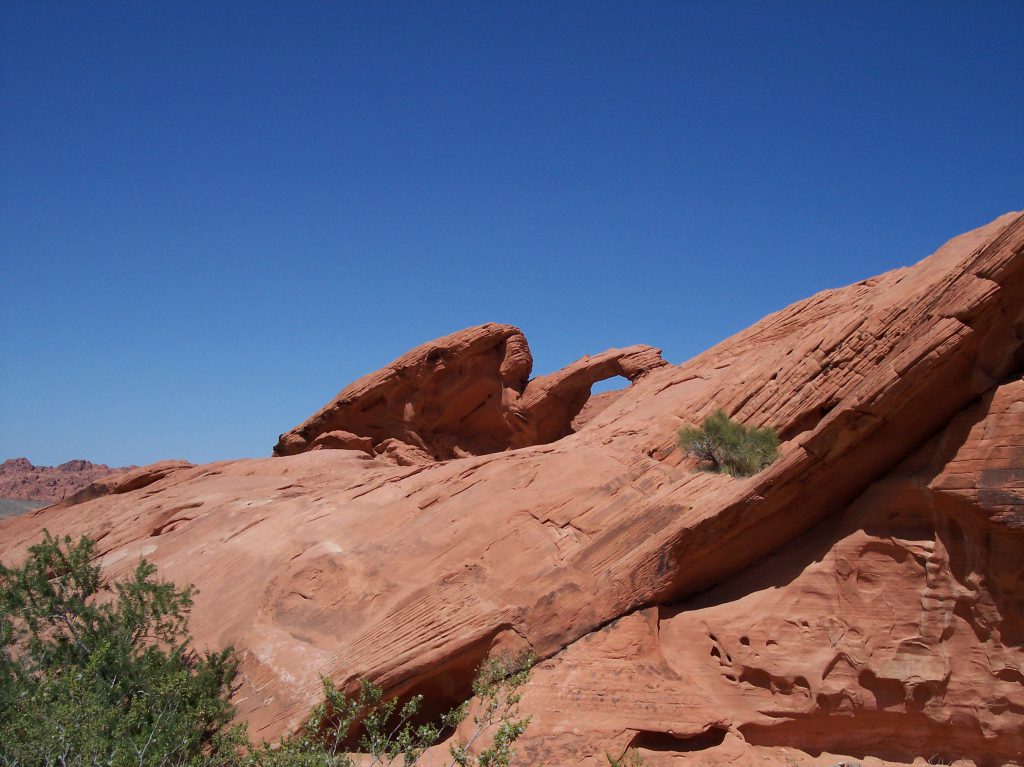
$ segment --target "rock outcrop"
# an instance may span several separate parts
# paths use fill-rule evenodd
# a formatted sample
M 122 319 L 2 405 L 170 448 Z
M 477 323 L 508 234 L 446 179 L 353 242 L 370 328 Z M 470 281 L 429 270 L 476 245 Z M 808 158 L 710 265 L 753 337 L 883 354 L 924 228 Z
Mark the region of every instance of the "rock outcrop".
M 533 360 L 526 338 L 518 328 L 509 325 L 487 324 L 458 332 L 417 347 L 382 369 L 359 380 L 342 390 L 332 401 L 298 427 L 280 437 L 273 454 L 282 456 L 320 449 L 349 449 L 387 456 L 397 441 L 403 445 L 405 455 L 419 455 L 424 462 L 480 455 L 555 441 L 572 432 L 572 422 L 590 398 L 592 384 L 621 375 L 633 382 L 666 364 L 657 349 L 641 346 L 610 350 L 593 357 L 584 357 L 556 373 L 530 380 Z
M 703 765 L 715 757 L 741 764 L 835 764 L 779 751 L 789 745 L 809 752 L 910 761 L 914 754 L 944 765 L 966 756 L 979 765 L 1001 767 L 1024 755 L 1024 485 L 1024 380 L 1014 380 L 989 392 L 899 466 L 868 487 L 853 504 L 735 577 L 696 597 L 637 610 L 576 643 L 535 671 L 524 697 L 535 718 L 522 746 L 525 752 L 548 763 L 605 764 L 605 751 L 616 756 L 634 748 L 651 764 L 665 751 L 684 755 L 673 763 Z M 572 734 L 580 721 L 589 723 L 586 739 Z
M 193 467 L 192 463 L 182 460 L 166 460 L 140 467 L 129 467 L 116 473 L 105 476 L 87 485 L 56 504 L 60 506 L 71 506 L 108 495 L 114 495 L 142 489 L 180 470 Z
M 524 763 L 597 764 L 631 746 L 655 764 L 820 764 L 827 754 L 873 764 L 919 758 L 967 759 L 985 767 L 1019 762 L 1024 745 L 1024 527 L 1021 516 L 1024 463 L 1024 215 L 1010 214 L 950 242 L 923 262 L 793 304 L 681 366 L 665 365 L 649 346 L 609 352 L 529 382 L 529 348 L 515 327 L 488 324 L 427 344 L 358 382 L 277 444 L 279 457 L 178 468 L 142 488 L 71 503 L 0 522 L 4 560 L 17 559 L 42 530 L 99 536 L 106 568 L 116 577 L 144 554 L 170 579 L 199 586 L 191 628 L 201 644 L 238 647 L 243 659 L 237 707 L 257 737 L 272 738 L 295 727 L 318 698 L 320 673 L 346 686 L 369 676 L 394 694 L 423 693 L 439 707 L 466 698 L 474 666 L 491 651 L 529 646 L 542 658 L 523 699 L 534 718 L 523 744 Z M 747 424 L 773 425 L 784 438 L 780 460 L 747 480 L 701 471 L 674 449 L 675 431 L 719 408 Z M 634 382 L 587 413 L 584 391 L 611 371 Z
M 95 464 L 85 460 L 75 459 L 53 467 L 34 466 L 27 458 L 13 458 L 0 463 L 0 498 L 18 499 L 51 502 L 59 501 L 73 494 L 96 480 L 131 469 L 136 467 L 126 467 L 112 468 L 103 464 Z

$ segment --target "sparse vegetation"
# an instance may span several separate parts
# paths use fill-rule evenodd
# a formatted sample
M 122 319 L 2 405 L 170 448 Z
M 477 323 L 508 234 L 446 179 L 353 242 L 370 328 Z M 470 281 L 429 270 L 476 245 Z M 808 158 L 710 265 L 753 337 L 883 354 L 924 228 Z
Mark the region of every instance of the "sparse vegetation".
M 629 748 L 619 759 L 613 758 L 610 753 L 605 753 L 606 758 L 609 763 L 609 767 L 644 767 L 647 763 L 635 748 Z
M 7 765 L 135 765 L 139 767 L 197 764 L 216 752 L 220 737 L 229 733 L 233 713 L 228 698 L 236 667 L 231 650 L 201 655 L 188 648 L 187 620 L 194 590 L 155 580 L 155 567 L 142 559 L 128 579 L 112 586 L 102 579 L 94 542 L 84 538 L 75 545 L 68 536 L 62 542 L 46 533 L 20 568 L 0 567 L 0 763 Z
M 274 745 L 251 746 L 244 725 L 231 724 L 234 712 L 229 700 L 237 665 L 231 649 L 200 655 L 189 648 L 188 616 L 195 590 L 155 580 L 155 566 L 141 559 L 128 581 L 111 585 L 103 579 L 94 542 L 83 537 L 76 545 L 68 536 L 61 541 L 46 533 L 20 568 L 0 567 L 0 764 L 4 767 L 128 767 L 352 767 L 357 762 L 346 752 L 352 734 L 358 732 L 356 750 L 370 756 L 365 765 L 417 764 L 424 751 L 473 714 L 469 737 L 449 748 L 450 767 L 506 767 L 530 718 L 517 715 L 520 693 L 534 659 L 528 654 L 487 659 L 473 684 L 474 700 L 455 708 L 435 723 L 413 724 L 424 703 L 421 695 L 403 702 L 386 700 L 382 688 L 364 680 L 357 695 L 348 696 L 324 679 L 324 698 L 299 733 Z
M 739 477 L 750 476 L 757 473 L 775 461 L 778 455 L 779 438 L 775 429 L 770 427 L 746 427 L 730 418 L 721 409 L 706 418 L 700 428 L 681 428 L 678 433 L 680 448 L 688 454 L 714 466 L 717 470 Z
M 250 764 L 265 767 L 352 767 L 357 763 L 344 751 L 353 731 L 362 730 L 355 751 L 369 756 L 367 767 L 396 764 L 413 765 L 418 763 L 423 753 L 464 721 L 470 710 L 468 701 L 444 714 L 439 722 L 416 725 L 412 722 L 423 706 L 423 697 L 418 695 L 400 705 L 397 699 L 385 700 L 380 687 L 364 680 L 357 696 L 347 696 L 329 680 L 323 679 L 325 702 L 315 709 L 300 732 L 273 748 L 267 746 L 251 756 Z M 473 684 L 473 730 L 467 739 L 449 746 L 448 767 L 507 767 L 513 754 L 513 745 L 525 730 L 530 717 L 518 717 L 519 691 L 528 676 L 534 659 L 531 654 L 489 658 L 481 667 Z M 484 749 L 478 745 L 490 742 Z

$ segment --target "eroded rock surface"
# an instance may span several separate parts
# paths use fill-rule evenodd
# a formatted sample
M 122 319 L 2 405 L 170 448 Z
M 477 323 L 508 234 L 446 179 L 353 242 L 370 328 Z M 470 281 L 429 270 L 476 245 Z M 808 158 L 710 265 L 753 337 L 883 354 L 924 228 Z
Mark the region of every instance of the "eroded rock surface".
M 532 357 L 526 338 L 518 328 L 508 325 L 488 324 L 460 331 L 417 347 L 382 369 L 359 380 L 342 390 L 332 401 L 298 427 L 280 436 L 274 455 L 292 455 L 316 449 L 349 449 L 387 455 L 395 443 L 402 443 L 404 452 L 428 461 L 493 453 L 512 448 L 552 442 L 572 432 L 572 422 L 588 401 L 593 383 L 620 375 L 632 381 L 667 364 L 656 348 L 641 346 L 610 350 L 593 357 L 585 357 L 553 374 L 530 380 Z
M 106 495 L 126 493 L 144 488 L 182 469 L 194 467 L 192 463 L 182 460 L 166 460 L 140 467 L 129 467 L 121 470 L 116 473 L 103 476 L 63 499 L 58 505 L 71 506 Z
M 1024 751 L 1024 524 L 1020 478 L 1024 464 L 1024 381 L 1016 380 L 999 387 L 959 415 L 939 435 L 867 490 L 848 508 L 736 576 L 697 598 L 640 610 L 579 641 L 535 671 L 524 700 L 535 720 L 522 746 L 534 757 L 557 763 L 607 764 L 604 755 L 636 748 L 649 764 L 706 764 L 718 758 L 753 764 L 785 764 L 781 748 L 910 762 L 916 755 L 943 764 L 967 755 L 977 764 L 997 767 L 1014 762 Z M 823 760 L 790 753 L 791 764 L 823 764 Z M 580 721 L 588 722 L 588 738 L 573 735 Z
M 394 693 L 422 692 L 440 706 L 466 697 L 473 668 L 489 651 L 530 645 L 543 660 L 523 702 L 538 714 L 523 745 L 527 764 L 601 763 L 605 750 L 634 745 L 650 762 L 820 764 L 826 753 L 855 757 L 867 764 L 936 756 L 990 765 L 1015 761 L 1024 724 L 1021 622 L 1021 373 L 1024 368 L 1024 216 L 1012 213 L 954 240 L 921 263 L 796 303 L 681 366 L 659 365 L 645 346 L 577 362 L 591 373 L 564 371 L 529 382 L 528 348 L 514 327 L 487 324 L 426 345 L 360 381 L 278 444 L 281 457 L 179 468 L 145 486 L 0 522 L 4 560 L 17 559 L 43 529 L 98 537 L 108 571 L 117 577 L 144 554 L 170 579 L 200 587 L 191 625 L 200 643 L 238 647 L 243 659 L 237 706 L 257 737 L 272 738 L 295 727 L 319 698 L 321 673 L 345 685 L 369 676 Z M 773 424 L 785 437 L 779 461 L 747 480 L 698 471 L 673 448 L 678 426 L 695 424 L 718 407 L 748 424 Z M 572 428 L 583 390 L 610 371 L 635 378 L 631 386 Z

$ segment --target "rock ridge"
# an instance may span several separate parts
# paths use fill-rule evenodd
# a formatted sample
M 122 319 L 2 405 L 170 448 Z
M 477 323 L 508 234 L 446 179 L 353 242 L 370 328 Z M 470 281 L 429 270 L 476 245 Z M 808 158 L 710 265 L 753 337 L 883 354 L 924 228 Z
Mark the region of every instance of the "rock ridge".
M 430 342 L 345 388 L 331 403 L 279 441 L 278 457 L 143 470 L 142 483 L 0 522 L 0 558 L 17 559 L 42 530 L 97 536 L 107 571 L 116 577 L 144 554 L 170 579 L 199 586 L 191 627 L 200 644 L 239 648 L 243 680 L 235 702 L 254 736 L 270 739 L 295 728 L 318 699 L 320 673 L 347 687 L 368 676 L 394 694 L 422 693 L 442 706 L 465 698 L 475 664 L 489 652 L 530 646 L 542 660 L 522 702 L 536 716 L 524 742 L 524 763 L 596 765 L 632 746 L 652 765 L 726 763 L 818 765 L 827 753 L 876 765 L 922 758 L 965 759 L 980 767 L 1020 763 L 1024 725 L 1024 387 L 1024 215 L 1014 212 L 958 237 L 918 264 L 798 301 L 680 366 L 667 365 L 650 346 L 613 350 L 532 380 L 529 346 L 513 325 L 483 325 Z M 779 461 L 747 480 L 700 471 L 674 448 L 676 430 L 720 408 L 746 424 L 775 426 L 784 438 Z M 583 391 L 611 371 L 633 384 L 591 409 Z

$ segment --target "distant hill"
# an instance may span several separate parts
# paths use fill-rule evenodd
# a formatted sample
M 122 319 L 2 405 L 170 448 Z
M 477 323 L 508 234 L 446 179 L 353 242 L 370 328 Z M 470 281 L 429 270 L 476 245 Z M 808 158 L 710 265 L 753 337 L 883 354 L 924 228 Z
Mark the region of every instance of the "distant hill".
M 6 460 L 0 466 L 0 499 L 7 501 L 37 501 L 36 507 L 61 500 L 100 478 L 125 471 L 137 467 L 111 467 L 80 459 L 72 460 L 55 467 L 35 466 L 25 457 Z M 5 503 L 3 517 L 21 511 L 9 512 Z

